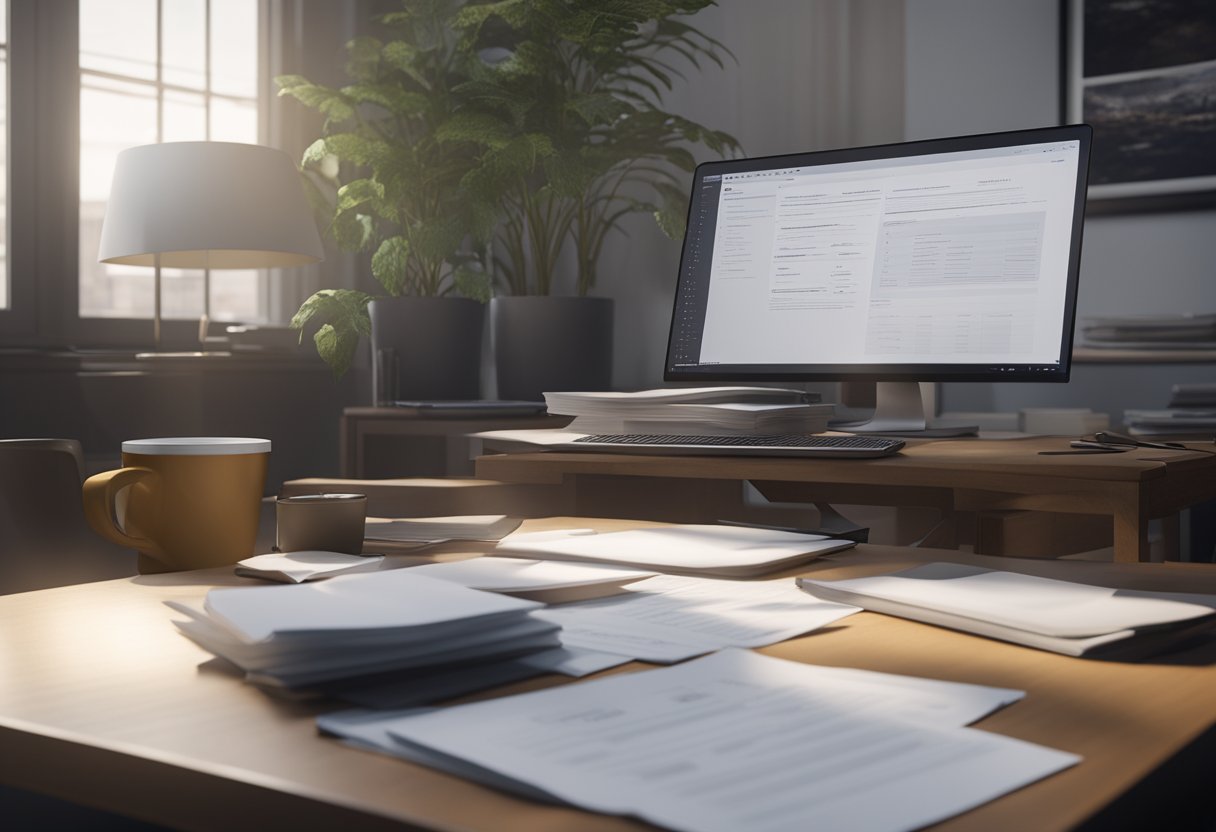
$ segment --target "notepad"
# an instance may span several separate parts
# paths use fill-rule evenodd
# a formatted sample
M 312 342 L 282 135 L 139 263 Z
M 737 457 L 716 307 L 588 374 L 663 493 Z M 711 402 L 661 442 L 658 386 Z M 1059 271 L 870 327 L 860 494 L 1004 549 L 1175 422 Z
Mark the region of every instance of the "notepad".
M 561 560 L 597 562 L 676 573 L 728 577 L 752 577 L 806 562 L 821 555 L 853 546 L 854 542 L 815 535 L 742 527 L 710 525 L 680 525 L 601 533 L 587 528 L 512 534 L 500 541 L 495 550 L 497 554 Z
M 887 575 L 835 581 L 818 581 L 808 577 L 799 578 L 799 587 L 817 598 L 851 604 L 871 610 L 1073 656 L 1154 651 L 1199 628 L 1216 627 L 1216 596 L 1114 589 L 959 564 L 932 563 Z

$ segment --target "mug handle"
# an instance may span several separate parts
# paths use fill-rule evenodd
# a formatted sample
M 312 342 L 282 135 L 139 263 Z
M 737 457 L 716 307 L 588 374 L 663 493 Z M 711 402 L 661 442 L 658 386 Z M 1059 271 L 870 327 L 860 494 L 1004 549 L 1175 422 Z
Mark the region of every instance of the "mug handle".
M 116 521 L 116 497 L 121 490 L 146 480 L 159 478 L 153 469 L 138 467 L 128 467 L 104 472 L 90 477 L 84 482 L 82 493 L 84 513 L 89 525 L 101 536 L 119 545 L 134 548 L 147 555 L 160 559 L 160 549 L 154 542 L 145 538 L 129 535 L 119 528 Z

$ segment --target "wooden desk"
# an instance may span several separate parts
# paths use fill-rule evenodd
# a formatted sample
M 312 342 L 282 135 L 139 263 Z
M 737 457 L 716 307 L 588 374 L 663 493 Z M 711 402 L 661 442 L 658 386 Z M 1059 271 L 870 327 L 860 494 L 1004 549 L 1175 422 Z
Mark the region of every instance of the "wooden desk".
M 221 570 L 134 578 L 0 597 L 0 782 L 186 830 L 274 829 L 619 830 L 643 828 L 637 822 L 529 802 L 404 762 L 356 750 L 316 734 L 313 717 L 335 706 L 270 698 L 207 660 L 211 657 L 175 631 L 163 601 L 200 599 L 210 586 L 252 583 Z M 781 658 L 1025 689 L 1026 699 L 983 720 L 978 727 L 1084 755 L 1084 762 L 1071 769 L 934 827 L 939 830 L 1070 830 L 1117 799 L 1184 750 L 1212 755 L 1203 734 L 1216 722 L 1216 651 L 1197 649 L 1160 664 L 1123 664 L 1070 658 L 862 612 L 816 634 L 783 643 L 761 651 Z M 972 558 L 980 564 L 1117 586 L 1216 593 L 1216 570 L 1193 564 L 1126 565 Z M 957 552 L 862 546 L 803 571 L 831 579 L 871 574 L 930 560 L 958 560 Z M 1162 829 L 1181 798 L 1174 782 L 1145 794 Z M 637 523 L 562 518 L 529 522 L 531 527 L 596 523 L 612 529 Z M 569 682 L 557 676 L 502 688 L 511 692 Z M 1124 800 L 1153 787 L 1150 780 Z
M 1035 511 L 1108 516 L 1112 520 L 1115 561 L 1149 561 L 1148 522 L 1163 517 L 1176 529 L 1178 512 L 1189 505 L 1216 498 L 1216 453 L 1140 449 L 1118 454 L 1040 456 L 1038 451 L 1067 449 L 1068 439 L 1041 437 L 1009 440 L 910 440 L 902 454 L 878 459 L 846 460 L 708 456 L 658 456 L 551 452 L 485 456 L 477 459 L 476 476 L 505 482 L 559 483 L 584 477 L 618 476 L 696 480 L 749 480 L 768 498 L 781 501 L 823 501 L 844 504 L 899 506 L 925 506 L 961 512 Z M 1216 451 L 1216 445 L 1195 442 L 1193 447 Z
M 340 424 L 341 476 L 347 478 L 466 475 L 471 472 L 471 457 L 480 453 L 480 444 L 468 439 L 469 434 L 490 430 L 560 428 L 569 422 L 571 418 L 546 415 L 501 417 L 497 416 L 448 417 L 421 416 L 407 409 L 387 407 L 348 407 L 343 410 Z M 408 463 L 394 455 L 394 464 L 374 465 L 368 452 L 368 440 L 382 437 L 427 439 L 440 450 L 434 459 L 420 459 L 424 454 L 410 454 L 416 458 Z

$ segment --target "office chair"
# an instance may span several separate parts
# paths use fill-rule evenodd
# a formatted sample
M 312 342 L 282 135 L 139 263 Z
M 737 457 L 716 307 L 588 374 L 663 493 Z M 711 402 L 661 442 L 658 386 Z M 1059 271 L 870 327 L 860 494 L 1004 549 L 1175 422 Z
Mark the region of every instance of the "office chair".
M 136 574 L 136 554 L 105 541 L 92 532 L 84 518 L 81 496 L 83 458 L 80 444 L 76 440 L 60 439 L 0 439 L 0 595 L 127 576 Z

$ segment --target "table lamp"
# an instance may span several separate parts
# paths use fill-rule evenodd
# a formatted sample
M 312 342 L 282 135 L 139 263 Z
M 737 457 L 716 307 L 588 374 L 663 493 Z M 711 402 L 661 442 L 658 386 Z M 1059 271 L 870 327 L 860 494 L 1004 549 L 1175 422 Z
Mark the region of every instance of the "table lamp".
M 155 267 L 154 338 L 158 349 L 161 344 L 161 268 L 216 269 L 251 269 L 305 265 L 323 260 L 323 249 L 302 184 L 301 176 L 288 154 L 279 150 L 258 145 L 217 142 L 179 142 L 143 145 L 119 153 L 101 234 L 98 258 L 100 262 Z M 205 290 L 204 321 L 209 315 L 209 285 Z

